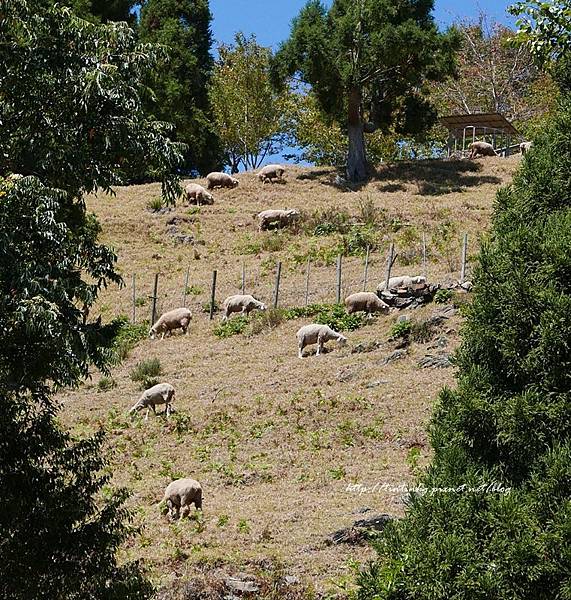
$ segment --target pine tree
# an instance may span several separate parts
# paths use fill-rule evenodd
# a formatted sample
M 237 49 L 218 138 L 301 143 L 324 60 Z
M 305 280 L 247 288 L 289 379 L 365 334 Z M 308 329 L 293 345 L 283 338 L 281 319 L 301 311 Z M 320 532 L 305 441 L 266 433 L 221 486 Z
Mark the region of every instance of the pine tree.
M 453 70 L 453 52 L 457 45 L 457 37 L 453 31 L 446 34 L 439 33 L 431 14 L 433 2 L 426 0 L 334 0 L 329 10 L 320 0 L 309 0 L 293 23 L 290 37 L 280 48 L 275 58 L 273 70 L 274 84 L 281 85 L 296 73 L 311 86 L 324 113 L 344 126 L 348 140 L 347 176 L 350 181 L 364 180 L 368 175 L 364 134 L 380 129 L 387 130 L 396 123 L 398 134 L 414 134 L 424 131 L 436 121 L 436 113 L 428 99 L 427 82 L 441 80 Z
M 168 48 L 169 59 L 158 66 L 150 83 L 156 97 L 155 102 L 149 102 L 148 111 L 157 118 L 174 124 L 174 139 L 188 145 L 185 157 L 185 170 L 204 174 L 221 167 L 222 149 L 213 128 L 207 91 L 214 63 L 211 53 L 212 37 L 210 29 L 211 15 L 207 0 L 146 0 L 141 10 L 139 34 L 142 41 L 162 44 Z

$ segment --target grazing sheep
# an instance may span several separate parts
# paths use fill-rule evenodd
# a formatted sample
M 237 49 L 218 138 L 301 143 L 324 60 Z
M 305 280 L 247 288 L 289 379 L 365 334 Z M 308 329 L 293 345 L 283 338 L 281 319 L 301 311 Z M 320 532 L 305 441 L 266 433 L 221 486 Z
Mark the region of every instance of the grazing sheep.
M 375 293 L 369 292 L 360 292 L 352 294 L 345 299 L 345 304 L 348 315 L 355 312 L 364 311 L 370 316 L 372 313 L 377 312 L 389 313 L 390 307 L 378 297 Z
M 183 478 L 171 482 L 167 487 L 164 494 L 163 501 L 167 504 L 169 517 L 173 520 L 186 517 L 190 512 L 190 507 L 193 502 L 197 510 L 202 510 L 202 490 L 201 485 L 198 481 L 188 478 Z
M 528 142 L 524 142 L 520 143 L 520 151 L 522 155 L 524 155 L 532 148 L 533 144 L 533 142 L 529 141 Z
M 166 333 L 170 333 L 173 330 L 181 328 L 185 335 L 192 315 L 190 310 L 186 308 L 178 308 L 163 314 L 151 328 L 149 332 L 150 339 L 154 339 L 158 333 L 162 333 L 161 339 L 164 339 Z
M 345 345 L 348 342 L 346 337 L 330 328 L 329 326 L 321 324 L 309 324 L 300 328 L 297 333 L 298 347 L 299 351 L 298 354 L 299 358 L 303 358 L 303 350 L 305 346 L 317 343 L 317 347 L 316 356 L 322 353 L 324 345 L 327 341 L 333 340 L 338 341 L 341 346 Z
M 283 180 L 283 174 L 285 173 L 285 169 L 283 166 L 275 164 L 270 164 L 263 167 L 257 176 L 264 184 L 268 181 L 272 183 L 275 180 Z
M 388 289 L 408 288 L 415 288 L 424 287 L 426 284 L 426 277 L 422 276 L 401 276 L 397 277 L 390 277 L 389 282 Z M 381 292 L 385 290 L 385 285 L 386 281 L 382 281 L 377 287 L 377 291 Z
M 223 304 L 223 308 L 224 314 L 222 320 L 225 321 L 228 319 L 230 314 L 237 312 L 247 315 L 253 310 L 257 309 L 263 311 L 267 309 L 267 306 L 250 295 L 233 295 L 226 298 Z
M 492 145 L 486 142 L 481 141 L 477 141 L 470 144 L 468 148 L 470 151 L 469 158 L 471 159 L 475 158 L 479 156 L 498 156 L 494 149 Z
M 257 216 L 259 223 L 259 227 L 260 231 L 266 230 L 270 228 L 270 226 L 274 225 L 281 228 L 290 225 L 300 217 L 300 212 L 296 209 L 280 210 L 282 209 L 275 209 L 271 210 L 267 210 L 260 212 Z
M 208 185 L 208 190 L 213 189 L 217 187 L 226 188 L 224 187 L 234 188 L 239 185 L 239 181 L 227 174 L 222 172 L 212 172 L 207 175 Z
M 148 420 L 149 411 L 151 408 L 156 416 L 156 411 L 155 406 L 161 404 L 165 404 L 165 413 L 167 418 L 173 410 L 171 404 L 175 397 L 175 391 L 173 386 L 168 383 L 159 383 L 144 391 L 136 403 L 130 408 L 129 413 L 139 412 L 146 407 L 146 412 L 145 421 Z
M 199 206 L 203 204 L 207 205 L 211 205 L 214 203 L 214 199 L 212 195 L 202 186 L 198 184 L 194 183 L 189 183 L 185 188 L 185 197 L 186 201 L 190 204 L 196 204 Z

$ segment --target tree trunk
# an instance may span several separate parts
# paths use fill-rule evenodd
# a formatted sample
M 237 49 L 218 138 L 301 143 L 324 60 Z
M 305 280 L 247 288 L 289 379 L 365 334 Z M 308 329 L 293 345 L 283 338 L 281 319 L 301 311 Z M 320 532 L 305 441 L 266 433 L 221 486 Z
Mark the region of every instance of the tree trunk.
M 367 165 L 365 149 L 363 122 L 361 116 L 361 93 L 359 89 L 355 87 L 350 90 L 349 97 L 348 122 L 348 146 L 347 169 L 347 180 L 354 182 L 362 181 L 367 179 Z

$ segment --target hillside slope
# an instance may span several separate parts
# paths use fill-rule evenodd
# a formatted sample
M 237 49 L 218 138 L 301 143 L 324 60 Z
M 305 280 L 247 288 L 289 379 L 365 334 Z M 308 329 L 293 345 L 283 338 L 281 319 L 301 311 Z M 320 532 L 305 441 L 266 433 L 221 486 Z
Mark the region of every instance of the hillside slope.
M 210 570 L 230 572 L 275 562 L 317 589 L 341 593 L 353 560 L 364 561 L 372 555 L 366 545 L 328 544 L 325 539 L 331 532 L 378 513 L 403 514 L 402 489 L 430 454 L 423 427 L 438 389 L 453 382 L 453 368 L 419 368 L 418 361 L 427 354 L 451 353 L 458 343 L 459 315 L 441 321 L 405 348 L 398 359 L 385 363 L 400 343 L 388 339 L 397 315 L 376 318 L 349 334 L 349 345 L 341 350 L 330 343 L 330 353 L 298 360 L 294 333 L 311 318 L 261 324 L 259 334 L 218 338 L 205 311 L 213 268 L 218 270 L 218 301 L 240 290 L 242 267 L 246 276 L 246 291 L 271 304 L 276 261 L 283 261 L 280 307 L 305 305 L 306 263 L 311 258 L 309 302 L 333 302 L 335 298 L 335 257 L 341 245 L 356 255 L 364 243 L 350 237 L 319 226 L 350 217 L 353 224 L 374 221 L 368 288 L 373 290 L 383 277 L 387 245 L 393 240 L 399 253 L 393 274 L 419 274 L 423 232 L 427 239 L 430 281 L 458 278 L 461 234 L 469 232 L 471 256 L 477 251 L 476 236 L 487 229 L 496 188 L 510 179 L 520 157 L 481 161 L 423 162 L 384 167 L 375 180 L 355 191 L 336 186 L 333 170 L 289 168 L 286 184 L 261 185 L 252 173 L 241 174 L 238 189 L 214 191 L 215 204 L 198 209 L 181 206 L 170 212 L 152 213 L 145 207 L 160 193 L 157 184 L 117 189 L 117 197 L 89 197 L 88 204 L 102 222 L 102 240 L 116 249 L 126 288 L 108 288 L 98 306 L 104 320 L 132 312 L 132 277 L 135 273 L 137 321 L 149 318 L 153 274 L 159 273 L 159 311 L 180 306 L 187 267 L 190 273 L 187 303 L 195 314 L 188 335 L 140 342 L 125 361 L 112 372 L 115 388 L 105 389 L 99 373 L 79 389 L 62 392 L 62 421 L 80 435 L 104 426 L 108 431 L 114 484 L 129 487 L 141 532 L 124 551 L 144 561 L 157 582 L 166 583 Z M 177 414 L 170 420 L 129 418 L 125 413 L 141 391 L 130 375 L 137 362 L 157 357 L 163 368 L 159 379 L 175 385 Z M 182 475 L 201 480 L 204 490 L 204 518 L 170 524 L 157 505 L 168 482 Z M 258 232 L 252 216 L 265 208 L 303 209 L 304 217 L 296 232 Z M 343 293 L 362 289 L 363 256 L 354 255 L 343 260 Z M 416 322 L 425 322 L 439 306 L 430 305 L 409 313 Z M 350 491 L 348 484 L 379 485 L 374 491 Z M 177 244 L 176 234 L 192 236 L 194 244 Z M 353 352 L 358 345 L 367 352 Z

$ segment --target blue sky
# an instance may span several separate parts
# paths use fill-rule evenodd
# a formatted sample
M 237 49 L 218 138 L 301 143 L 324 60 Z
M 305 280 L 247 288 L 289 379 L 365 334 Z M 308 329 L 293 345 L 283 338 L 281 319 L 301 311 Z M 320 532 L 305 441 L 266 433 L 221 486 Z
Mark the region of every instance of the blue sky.
M 213 17 L 212 29 L 216 42 L 232 43 L 235 32 L 242 31 L 246 34 L 255 34 L 260 45 L 276 47 L 288 36 L 291 21 L 305 4 L 307 0 L 210 0 L 210 6 Z M 506 7 L 514 2 L 502 0 L 468 0 L 436 0 L 434 15 L 439 25 L 444 28 L 451 22 L 467 17 L 475 17 L 483 10 L 494 20 L 513 25 L 513 19 L 506 14 Z

